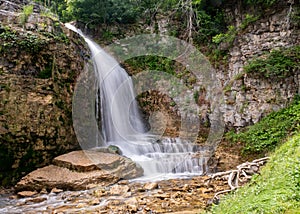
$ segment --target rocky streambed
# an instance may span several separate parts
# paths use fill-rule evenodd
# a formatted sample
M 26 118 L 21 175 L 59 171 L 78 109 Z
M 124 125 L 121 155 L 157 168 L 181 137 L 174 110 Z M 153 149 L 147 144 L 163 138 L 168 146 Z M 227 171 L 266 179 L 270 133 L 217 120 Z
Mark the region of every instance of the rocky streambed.
M 44 189 L 39 192 L 35 191 L 22 191 L 17 194 L 7 193 L 0 203 L 0 212 L 3 213 L 170 213 L 188 211 L 195 213 L 205 209 L 210 203 L 215 193 L 229 188 L 226 180 L 213 180 L 208 176 L 199 176 L 188 179 L 175 179 L 152 182 L 130 182 L 127 180 L 121 180 L 116 184 L 109 186 L 95 185 L 95 187 L 88 190 L 78 191 L 64 191 L 60 189 L 53 188 L 49 193 Z
M 232 169 L 225 172 L 220 172 L 207 175 L 154 181 L 150 179 L 143 180 L 134 178 L 141 176 L 142 170 L 129 159 L 117 154 L 106 153 L 100 152 L 100 159 L 99 156 L 99 151 L 76 151 L 55 158 L 52 165 L 41 168 L 27 175 L 11 190 L 0 190 L 0 213 L 181 213 L 179 214 L 198 213 L 203 211 L 213 203 L 218 203 L 221 195 L 246 183 L 251 177 L 251 175 L 257 173 L 259 169 L 265 162 L 265 158 L 242 164 L 236 167 L 231 163 L 233 156 L 229 158 L 223 155 L 219 162 L 224 164 L 227 160 L 229 162 L 225 165 L 232 164 Z M 236 182 L 237 186 L 233 186 Z

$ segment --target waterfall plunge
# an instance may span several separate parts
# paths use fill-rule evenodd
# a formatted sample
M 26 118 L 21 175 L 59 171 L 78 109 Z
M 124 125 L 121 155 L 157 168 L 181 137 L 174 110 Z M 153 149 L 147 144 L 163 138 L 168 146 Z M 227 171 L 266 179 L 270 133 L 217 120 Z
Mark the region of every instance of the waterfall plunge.
M 98 87 L 100 91 L 100 95 L 97 102 L 101 104 L 101 110 L 102 134 L 104 139 L 103 146 L 114 145 L 118 146 L 126 157 L 127 156 L 143 167 L 145 178 L 155 178 L 162 179 L 182 175 L 188 175 L 203 174 L 206 170 L 206 164 L 209 158 L 208 151 L 200 146 L 187 141 L 182 140 L 178 138 L 174 139 L 165 138 L 158 140 L 153 136 L 145 134 L 145 129 L 139 113 L 134 91 L 132 80 L 124 69 L 119 64 L 115 59 L 105 52 L 102 48 L 76 28 L 69 24 L 65 24 L 69 29 L 80 34 L 85 40 L 91 51 L 95 72 L 98 82 Z

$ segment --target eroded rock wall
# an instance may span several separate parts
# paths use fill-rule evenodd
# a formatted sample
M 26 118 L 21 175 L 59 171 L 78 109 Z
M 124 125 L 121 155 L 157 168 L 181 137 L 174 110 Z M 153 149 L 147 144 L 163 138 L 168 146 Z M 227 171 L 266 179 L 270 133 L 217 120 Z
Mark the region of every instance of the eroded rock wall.
M 259 16 L 258 20 L 251 24 L 243 31 L 238 34 L 231 48 L 229 49 L 228 70 L 219 71 L 219 77 L 223 82 L 225 97 L 225 102 L 223 108 L 225 122 L 228 127 L 240 128 L 257 122 L 263 117 L 269 113 L 283 108 L 291 102 L 296 94 L 300 92 L 299 86 L 300 76 L 300 70 L 294 70 L 287 78 L 262 78 L 262 77 L 244 73 L 244 66 L 251 60 L 262 56 L 276 49 L 294 46 L 300 44 L 300 33 L 299 24 L 293 20 L 293 13 L 299 9 L 299 3 L 292 1 L 280 1 L 275 6 L 263 12 L 256 8 L 246 8 L 239 4 L 228 6 L 227 15 L 236 27 L 240 26 L 248 13 Z
M 28 16 L 25 24 L 20 21 L 23 3 L 16 1 L 12 2 L 0 0 L 0 7 L 0 89 L 0 184 L 6 185 L 15 182 L 20 177 L 38 167 L 46 165 L 56 156 L 79 147 L 72 125 L 72 97 L 77 76 L 83 71 L 85 61 L 82 54 L 86 48 L 78 36 L 69 32 L 56 18 L 50 15 L 41 15 L 42 8 L 35 3 L 33 13 Z

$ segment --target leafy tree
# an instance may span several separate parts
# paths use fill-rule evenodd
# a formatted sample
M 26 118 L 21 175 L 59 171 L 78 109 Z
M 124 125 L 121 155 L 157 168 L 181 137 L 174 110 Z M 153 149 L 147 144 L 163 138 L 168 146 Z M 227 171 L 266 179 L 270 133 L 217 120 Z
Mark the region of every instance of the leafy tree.
M 138 2 L 135 0 L 100 0 L 102 1 L 96 0 L 67 0 L 67 4 L 66 11 L 63 15 L 69 19 L 72 18 L 87 24 L 92 23 L 98 24 L 102 23 L 106 24 L 115 23 L 135 23 L 138 13 Z

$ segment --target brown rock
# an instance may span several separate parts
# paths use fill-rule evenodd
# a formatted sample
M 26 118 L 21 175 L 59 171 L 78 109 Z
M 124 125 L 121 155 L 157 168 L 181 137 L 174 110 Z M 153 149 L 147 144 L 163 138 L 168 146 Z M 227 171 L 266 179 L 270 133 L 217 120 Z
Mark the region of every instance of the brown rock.
M 129 187 L 126 185 L 115 185 L 111 187 L 110 192 L 111 195 L 123 195 L 129 191 Z
M 118 178 L 114 176 L 106 171 L 101 170 L 97 170 L 89 172 L 84 172 L 86 173 L 72 171 L 68 169 L 52 165 L 42 168 L 38 169 L 30 173 L 21 179 L 21 181 L 15 186 L 16 190 L 40 190 L 44 188 L 50 189 L 57 188 L 65 190 L 81 190 L 86 189 L 86 186 L 91 183 L 95 183 L 100 184 L 104 186 L 107 186 L 117 182 Z
M 33 198 L 26 200 L 26 203 L 40 203 L 48 199 L 45 197 L 35 197 L 37 198 Z
M 104 153 L 95 151 L 87 150 L 82 150 L 80 151 L 76 151 L 65 154 L 55 158 L 53 163 L 58 166 L 63 167 L 80 172 L 88 172 L 96 170 L 100 170 L 100 169 L 108 171 L 114 175 L 120 178 L 129 179 L 141 176 L 143 175 L 143 169 L 131 160 L 130 159 L 116 154 Z
M 51 190 L 51 193 L 59 193 L 64 191 L 62 189 L 54 188 Z
M 30 197 L 37 194 L 37 192 L 35 191 L 20 191 L 22 192 L 18 192 L 17 195 L 21 197 Z
M 158 188 L 158 184 L 154 182 L 150 183 L 146 183 L 144 186 L 144 189 L 147 190 L 153 190 L 157 188 Z
M 101 197 L 107 195 L 108 193 L 104 190 L 106 189 L 100 188 L 102 189 L 98 189 L 93 192 L 93 195 L 97 197 Z
M 44 188 L 50 189 L 57 188 L 64 190 L 81 190 L 98 186 L 96 185 L 107 186 L 116 183 L 121 178 L 134 178 L 143 174 L 143 169 L 128 158 L 114 154 L 97 152 L 95 151 L 86 151 L 76 151 L 65 154 L 55 158 L 54 163 L 58 166 L 52 165 L 34 171 L 22 178 L 20 182 L 16 186 L 16 190 L 40 190 Z
M 48 193 L 46 189 L 44 187 L 40 192 L 40 194 L 47 194 Z
M 162 199 L 169 198 L 170 198 L 170 194 L 168 193 L 165 193 L 161 194 L 156 194 L 152 196 L 154 197 L 164 200 Z
M 129 181 L 127 180 L 122 180 L 117 183 L 120 185 L 128 185 L 129 183 Z
M 127 209 L 132 212 L 136 212 L 138 209 L 138 202 L 136 198 L 137 197 L 132 197 L 134 198 L 131 198 L 125 201 L 126 206 L 127 204 Z
M 102 169 L 112 169 L 117 165 L 120 163 L 121 156 L 115 155 L 108 153 L 103 153 L 95 151 L 83 150 L 79 151 L 75 151 L 56 157 L 53 161 L 54 164 L 58 166 L 63 167 L 81 172 L 85 172 Z
M 91 201 L 90 204 L 91 205 L 96 205 L 100 204 L 100 200 L 99 199 L 95 199 Z

